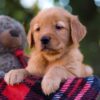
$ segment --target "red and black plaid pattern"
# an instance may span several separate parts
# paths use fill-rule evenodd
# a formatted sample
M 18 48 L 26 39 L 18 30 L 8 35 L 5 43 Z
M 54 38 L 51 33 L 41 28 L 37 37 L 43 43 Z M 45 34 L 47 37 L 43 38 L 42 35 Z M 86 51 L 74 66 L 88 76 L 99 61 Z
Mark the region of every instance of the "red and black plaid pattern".
M 96 98 L 100 92 L 100 79 L 96 77 L 92 76 L 91 77 L 83 78 L 74 78 L 66 80 L 65 82 L 60 88 L 54 95 L 52 100 L 96 100 Z
M 23 50 L 22 49 L 18 49 L 13 52 L 16 57 L 17 57 L 19 61 L 22 66 L 22 68 L 25 68 L 27 65 L 28 59 L 29 58 L 25 56 Z
M 55 93 L 50 95 L 51 96 L 45 96 L 42 91 L 41 86 L 41 80 L 43 79 L 39 78 L 31 77 L 27 78 L 20 84 L 19 84 L 12 86 L 8 85 L 2 80 L 4 79 L 0 79 L 0 100 L 96 100 L 97 97 L 100 92 L 100 79 L 94 76 L 90 76 L 92 77 L 82 78 L 76 78 L 68 79 L 63 83 L 61 85 L 59 89 Z
M 4 79 L 0 79 L 0 100 L 34 100 L 32 99 L 37 100 L 44 100 L 44 97 L 40 87 L 40 79 L 39 78 L 31 77 L 26 79 L 20 84 L 19 84 L 12 86 L 6 84 L 3 80 Z

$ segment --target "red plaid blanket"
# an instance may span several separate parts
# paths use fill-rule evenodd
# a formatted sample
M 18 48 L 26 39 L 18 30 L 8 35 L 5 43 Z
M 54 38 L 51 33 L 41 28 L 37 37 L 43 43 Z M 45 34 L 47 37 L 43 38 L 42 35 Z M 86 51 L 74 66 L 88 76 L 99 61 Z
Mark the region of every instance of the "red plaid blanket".
M 97 97 L 100 92 L 100 79 L 98 77 L 92 76 L 91 77 L 83 78 L 76 78 L 68 79 L 63 83 L 61 85 L 59 89 L 54 93 L 49 96 L 44 95 L 41 88 L 41 78 L 30 77 L 25 79 L 21 84 L 12 86 L 6 84 L 3 80 L 4 79 L 0 79 L 0 100 L 96 100 Z M 99 100 L 100 100 L 100 98 L 98 99 Z

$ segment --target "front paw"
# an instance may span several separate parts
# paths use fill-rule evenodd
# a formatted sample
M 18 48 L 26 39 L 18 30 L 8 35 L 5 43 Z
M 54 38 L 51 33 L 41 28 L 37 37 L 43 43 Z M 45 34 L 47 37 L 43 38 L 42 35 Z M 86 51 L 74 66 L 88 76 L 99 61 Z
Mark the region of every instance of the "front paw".
M 6 83 L 12 85 L 17 84 L 23 81 L 27 74 L 27 71 L 24 69 L 19 69 L 15 70 L 12 70 L 5 74 L 5 75 L 4 79 Z
M 59 88 L 61 81 L 60 79 L 56 79 L 48 78 L 43 78 L 42 82 L 41 86 L 42 84 L 42 89 L 45 95 L 49 95 L 54 92 Z

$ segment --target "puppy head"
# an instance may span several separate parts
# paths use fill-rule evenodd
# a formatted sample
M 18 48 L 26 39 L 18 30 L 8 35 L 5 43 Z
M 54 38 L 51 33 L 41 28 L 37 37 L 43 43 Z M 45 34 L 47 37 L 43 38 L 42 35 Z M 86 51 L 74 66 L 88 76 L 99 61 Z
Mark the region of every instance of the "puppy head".
M 50 55 L 55 55 L 64 53 L 70 46 L 71 45 L 75 44 L 73 45 L 79 44 L 79 43 L 84 37 L 86 33 L 86 29 L 85 28 L 80 22 L 77 17 L 73 15 L 61 8 L 48 8 L 50 9 L 46 9 L 38 13 L 38 15 L 31 21 L 30 28 L 28 35 L 28 40 L 30 48 L 31 46 L 32 48 L 35 43 L 35 48 L 44 53 Z

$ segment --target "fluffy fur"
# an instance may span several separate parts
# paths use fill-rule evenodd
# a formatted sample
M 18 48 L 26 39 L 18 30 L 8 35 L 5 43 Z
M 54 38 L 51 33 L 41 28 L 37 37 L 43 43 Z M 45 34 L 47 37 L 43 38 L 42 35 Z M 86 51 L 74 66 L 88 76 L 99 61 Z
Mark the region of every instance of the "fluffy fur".
M 86 34 L 86 29 L 84 25 L 82 25 L 78 19 L 78 17 L 71 14 L 65 10 L 61 8 L 48 8 L 50 9 L 46 9 L 38 13 L 38 15 L 34 18 L 32 20 L 30 25 L 30 29 L 28 35 L 28 40 L 30 48 L 32 48 L 34 45 L 35 47 L 32 51 L 30 59 L 26 68 L 26 69 L 13 70 L 6 74 L 5 79 L 5 81 L 9 84 L 14 84 L 20 82 L 27 76 L 31 75 L 35 75 L 42 76 L 43 78 L 41 85 L 44 93 L 48 95 L 53 92 L 54 92 L 58 89 L 61 82 L 69 77 L 84 77 L 88 76 L 92 74 L 92 71 L 87 71 L 83 63 L 83 56 L 80 51 L 78 47 L 79 47 L 79 42 L 83 39 Z M 46 45 L 42 43 L 43 36 L 44 37 L 48 37 L 49 39 L 49 43 L 46 44 Z

